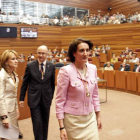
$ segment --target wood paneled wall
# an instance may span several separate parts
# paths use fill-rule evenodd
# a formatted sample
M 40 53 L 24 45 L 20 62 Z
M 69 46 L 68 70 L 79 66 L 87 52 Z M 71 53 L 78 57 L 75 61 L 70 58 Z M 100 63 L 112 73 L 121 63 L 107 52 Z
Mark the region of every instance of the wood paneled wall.
M 63 48 L 67 50 L 68 48 L 69 43 L 74 39 L 79 37 L 83 37 L 91 39 L 95 45 L 109 44 L 111 46 L 112 52 L 117 53 L 123 51 L 127 47 L 133 49 L 133 52 L 136 48 L 140 48 L 140 23 L 135 23 L 137 24 L 131 24 L 111 25 L 103 25 L 91 26 L 85 27 L 87 26 L 81 27 L 64 27 L 44 26 L 38 26 L 40 25 L 35 26 L 11 24 L 4 25 L 6 24 L 0 24 L 0 26 L 11 26 L 18 27 L 18 37 L 16 38 L 0 38 L 0 54 L 6 49 L 13 49 L 19 53 L 29 54 L 30 53 L 36 53 L 36 50 L 38 46 L 43 45 L 43 44 L 48 46 L 48 48 L 53 49 L 54 49 L 57 45 L 59 49 Z M 38 29 L 38 38 L 36 39 L 21 39 L 20 36 L 20 27 L 24 27 L 22 26 L 31 27 L 37 27 Z
M 107 13 L 108 9 L 108 1 L 110 0 L 27 0 L 25 1 L 30 1 L 39 2 L 48 3 L 62 5 L 66 6 L 75 7 L 89 9 L 90 11 L 90 13 L 95 14 L 93 13 L 97 14 L 99 9 L 101 12 L 101 14 L 103 14 Z
M 19 53 L 24 53 L 25 55 L 34 52 L 32 53 L 36 53 L 37 47 L 41 46 L 39 45 L 44 45 L 48 46 L 49 49 L 54 49 L 57 45 L 59 49 L 61 46 L 61 29 L 60 27 L 56 27 L 46 26 L 36 25 L 14 24 L 4 24 L 0 23 L 0 26 L 15 27 L 17 27 L 18 33 L 18 37 L 16 38 L 0 38 L 0 53 L 1 55 L 3 51 L 7 49 L 13 49 Z M 34 27 L 38 28 L 38 38 L 36 39 L 30 39 L 21 38 L 20 35 L 20 27 Z
M 66 49 L 70 42 L 74 39 L 78 37 L 83 37 L 91 39 L 95 45 L 109 44 L 111 46 L 112 52 L 122 52 L 120 51 L 125 50 L 126 46 L 134 50 L 133 51 L 137 48 L 140 48 L 140 23 L 135 23 L 137 24 L 130 24 L 112 25 L 103 25 L 84 27 L 62 27 L 62 37 L 61 39 L 62 43 L 62 47 Z
M 122 13 L 127 15 L 127 14 L 131 13 L 129 14 L 133 14 L 135 12 L 140 12 L 140 2 L 137 1 L 139 0 L 109 0 L 109 6 L 112 8 L 111 13 L 113 14 L 118 12 L 122 12 Z

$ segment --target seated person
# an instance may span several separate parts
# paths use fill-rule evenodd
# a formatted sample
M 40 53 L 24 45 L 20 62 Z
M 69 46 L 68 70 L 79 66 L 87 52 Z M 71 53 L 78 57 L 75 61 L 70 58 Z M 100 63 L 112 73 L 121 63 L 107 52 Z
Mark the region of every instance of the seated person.
M 25 62 L 24 58 L 26 57 L 22 54 L 20 54 L 19 57 L 18 62 L 22 62 L 20 63 Z
M 131 51 L 128 53 L 130 59 L 131 57 L 132 59 L 133 52 Z
M 55 56 L 56 58 L 60 57 L 60 53 L 58 51 L 57 54 Z
M 111 59 L 111 63 L 114 63 L 118 62 L 118 59 L 115 55 L 114 53 L 113 56 Z
M 83 20 L 81 20 L 79 24 L 79 26 L 84 26 L 85 25 L 85 21 Z
M 131 62 L 133 63 L 137 63 L 135 62 L 139 61 L 139 58 L 136 58 L 136 54 L 134 54 L 133 53 L 132 58 Z
M 66 57 L 65 59 L 63 55 L 59 60 L 60 63 L 62 63 L 66 62 Z
M 59 47 L 55 46 L 55 50 L 54 48 L 52 54 L 56 54 L 58 52 L 57 48 Z
M 129 55 L 126 55 L 126 58 L 122 61 L 125 63 L 131 62 Z
M 68 53 L 63 49 L 61 49 L 61 54 L 66 53 Z
M 130 67 L 127 65 L 125 65 L 127 64 L 123 62 L 120 67 L 119 70 L 122 71 L 130 71 Z
M 125 57 L 124 52 L 121 52 L 120 58 L 121 56 L 121 58 Z
M 32 61 L 36 59 L 34 55 L 32 55 L 31 58 Z
M 95 48 L 93 49 L 99 51 L 100 51 L 100 49 L 97 44 Z
M 105 50 L 105 45 L 102 45 L 101 50 Z
M 53 58 L 52 53 L 50 50 L 47 56 L 47 58 Z
M 106 50 L 110 50 L 110 46 L 108 45 L 106 45 Z
M 107 54 L 106 48 L 104 49 L 103 50 L 102 48 L 101 53 L 106 53 Z
M 99 56 L 99 52 L 97 50 L 93 50 L 92 55 L 92 57 L 96 57 Z
M 32 61 L 30 56 L 29 56 L 27 61 L 30 62 Z
M 125 49 L 124 53 L 129 53 L 129 51 L 130 51 L 128 47 L 126 47 L 126 51 Z
M 53 25 L 58 26 L 59 24 L 59 20 L 56 16 L 55 18 L 54 16 Z
M 115 69 L 111 66 L 109 60 L 106 64 L 108 65 L 103 69 L 106 70 L 113 70 Z
M 140 72 L 140 61 L 137 61 L 134 67 L 133 72 Z

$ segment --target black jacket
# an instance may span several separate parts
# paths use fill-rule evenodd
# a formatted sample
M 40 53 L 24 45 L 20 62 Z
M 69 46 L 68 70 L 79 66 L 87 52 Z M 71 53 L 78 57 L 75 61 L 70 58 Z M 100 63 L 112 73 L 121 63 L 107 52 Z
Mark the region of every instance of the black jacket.
M 130 71 L 130 66 L 126 65 L 124 69 L 124 71 Z M 119 69 L 120 71 L 122 69 L 122 65 Z
M 136 72 L 136 70 L 138 66 L 139 65 L 135 65 L 133 71 L 134 72 Z M 140 73 L 140 68 L 139 71 Z
M 41 78 L 41 72 L 39 71 L 39 67 L 38 60 L 35 60 L 31 62 L 27 64 L 27 65 L 24 76 L 23 81 L 20 92 L 20 101 L 24 101 L 24 100 L 26 93 L 27 87 L 28 89 L 28 104 L 30 108 L 35 108 L 38 104 L 42 96 L 43 103 L 45 107 L 49 106 L 51 105 L 51 101 L 53 97 L 55 88 L 55 67 L 51 62 L 47 62 L 46 65 L 44 77 L 43 81 Z

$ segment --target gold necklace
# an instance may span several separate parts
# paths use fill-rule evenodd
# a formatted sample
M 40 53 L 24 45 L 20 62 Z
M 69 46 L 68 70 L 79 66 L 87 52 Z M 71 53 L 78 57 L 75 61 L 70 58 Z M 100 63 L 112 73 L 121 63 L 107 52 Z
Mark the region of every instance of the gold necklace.
M 82 78 L 82 77 L 77 67 L 75 66 L 78 73 L 79 74 L 84 86 L 86 90 L 86 96 L 89 97 L 90 97 L 90 92 L 88 90 L 87 83 L 88 82 L 83 79 Z M 85 78 L 86 80 L 86 75 L 87 69 L 86 67 L 85 73 L 84 76 L 85 74 Z

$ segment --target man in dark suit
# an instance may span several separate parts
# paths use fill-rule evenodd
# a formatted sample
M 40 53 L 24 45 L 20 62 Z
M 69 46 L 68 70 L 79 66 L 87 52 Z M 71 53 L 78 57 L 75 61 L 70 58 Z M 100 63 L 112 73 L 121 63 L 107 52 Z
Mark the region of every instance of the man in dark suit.
M 140 72 L 140 62 L 138 61 L 137 61 L 134 67 L 133 71 L 136 72 Z
M 122 63 L 119 69 L 121 71 L 130 71 L 130 65 L 123 62 L 123 65 Z
M 31 62 L 27 64 L 23 81 L 21 88 L 20 95 L 20 103 L 19 101 L 20 107 L 24 107 L 24 100 L 26 93 L 27 87 L 28 89 L 28 104 L 30 108 L 32 121 L 33 125 L 33 129 L 35 138 L 35 140 L 47 140 L 48 130 L 49 116 L 50 112 L 50 108 L 54 92 L 55 88 L 55 66 L 50 62 L 46 60 L 46 58 L 48 50 L 46 46 L 42 45 L 43 46 L 38 47 L 37 51 L 38 59 Z

